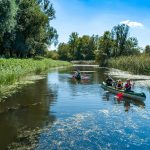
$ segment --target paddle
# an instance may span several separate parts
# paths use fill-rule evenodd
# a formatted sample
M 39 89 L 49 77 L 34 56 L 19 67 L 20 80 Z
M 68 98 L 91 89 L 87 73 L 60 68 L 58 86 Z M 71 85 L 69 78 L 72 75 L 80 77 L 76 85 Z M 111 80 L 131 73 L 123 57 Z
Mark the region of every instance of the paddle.
M 135 81 L 134 83 L 133 79 L 131 83 L 133 84 L 131 84 L 134 89 Z
M 108 76 L 114 83 L 114 79 L 109 75 Z
M 110 75 L 106 75 L 112 80 L 112 85 L 115 86 L 116 86 L 116 82 Z

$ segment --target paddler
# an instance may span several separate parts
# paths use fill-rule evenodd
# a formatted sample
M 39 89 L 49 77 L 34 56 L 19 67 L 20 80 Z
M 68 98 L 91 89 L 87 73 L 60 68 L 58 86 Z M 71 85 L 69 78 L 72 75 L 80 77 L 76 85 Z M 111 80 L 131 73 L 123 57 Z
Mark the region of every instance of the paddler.
M 131 92 L 131 86 L 132 88 L 131 80 L 129 79 L 127 79 L 125 85 L 125 91 L 127 92 Z
M 108 75 L 105 82 L 106 82 L 107 86 L 112 86 L 114 81 L 113 80 L 109 75 Z
M 77 79 L 81 79 L 81 75 L 80 70 L 77 70 L 75 74 L 75 78 Z

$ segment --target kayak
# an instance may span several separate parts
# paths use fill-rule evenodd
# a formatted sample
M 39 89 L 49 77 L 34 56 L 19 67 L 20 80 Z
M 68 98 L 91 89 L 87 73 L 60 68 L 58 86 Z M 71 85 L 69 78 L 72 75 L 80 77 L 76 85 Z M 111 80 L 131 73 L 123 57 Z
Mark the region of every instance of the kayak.
M 77 76 L 73 75 L 72 78 L 77 80 L 81 80 L 81 76 Z
M 83 77 L 79 76 L 74 76 L 73 74 L 72 78 L 78 80 L 89 80 L 91 78 L 87 76 L 81 76 Z
M 102 86 L 102 88 L 116 94 L 121 93 L 123 94 L 123 97 L 125 97 L 136 100 L 144 101 L 146 98 L 146 97 L 145 93 L 141 92 L 142 93 L 132 92 L 125 92 L 124 90 L 116 89 L 115 87 L 111 86 L 107 86 L 105 82 L 103 82 L 101 86 Z

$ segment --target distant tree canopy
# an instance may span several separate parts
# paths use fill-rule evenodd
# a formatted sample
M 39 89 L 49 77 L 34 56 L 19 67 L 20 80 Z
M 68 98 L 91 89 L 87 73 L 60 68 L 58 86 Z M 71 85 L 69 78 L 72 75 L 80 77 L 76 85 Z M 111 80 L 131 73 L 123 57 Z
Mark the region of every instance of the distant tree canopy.
M 15 57 L 31 57 L 37 55 L 43 55 L 46 53 L 48 45 L 52 44 L 53 43 L 57 44 L 57 40 L 58 36 L 56 29 L 50 26 L 50 21 L 55 18 L 55 11 L 53 8 L 53 6 L 49 0 L 0 0 L 0 21 L 1 19 L 0 26 L 0 56 Z
M 138 46 L 138 42 L 136 38 L 134 37 L 129 37 L 129 27 L 127 25 L 123 24 L 113 27 L 112 31 L 111 32 L 107 31 L 103 33 L 105 34 L 99 38 L 99 48 L 96 52 L 96 60 L 99 61 L 100 65 L 101 66 L 105 66 L 107 62 L 106 59 L 110 58 L 111 57 L 125 56 L 130 55 L 135 55 L 140 53 L 140 48 Z
M 150 54 L 150 45 L 146 45 L 145 50 L 144 48 L 144 53 L 149 54 Z
M 69 36 L 69 40 L 68 43 L 60 43 L 58 47 L 58 52 L 60 59 L 65 60 L 94 60 L 95 58 L 94 50 L 96 49 L 96 39 L 95 41 L 96 37 L 96 36 L 93 35 L 93 36 L 84 35 L 81 37 L 78 36 L 78 33 L 74 32 Z
M 104 65 L 105 59 L 107 59 L 111 57 L 116 57 L 124 55 L 133 55 L 138 54 L 140 53 L 140 49 L 138 46 L 138 42 L 136 38 L 134 37 L 129 37 L 129 28 L 127 25 L 121 24 L 123 25 L 120 25 L 113 27 L 112 31 L 105 31 L 103 35 L 99 37 L 98 35 L 88 36 L 89 35 L 84 35 L 81 37 L 78 36 L 78 33 L 74 32 L 69 36 L 69 40 L 68 43 L 60 43 L 58 47 L 58 50 L 59 58 L 63 60 L 93 60 L 95 59 L 103 65 Z

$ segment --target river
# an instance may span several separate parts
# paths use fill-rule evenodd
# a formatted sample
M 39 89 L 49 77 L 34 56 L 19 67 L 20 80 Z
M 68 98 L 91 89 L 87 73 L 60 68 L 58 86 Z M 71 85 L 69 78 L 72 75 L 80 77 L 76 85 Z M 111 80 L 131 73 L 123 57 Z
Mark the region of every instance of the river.
M 114 97 L 115 95 L 108 92 L 101 88 L 101 83 L 104 81 L 107 74 L 111 74 L 114 79 L 122 78 L 124 81 L 127 77 L 127 73 L 118 72 L 116 75 L 111 69 L 103 68 L 99 68 L 96 66 L 77 66 L 79 67 L 74 67 L 59 69 L 55 69 L 52 71 L 47 73 L 45 78 L 38 80 L 33 84 L 29 84 L 24 87 L 0 104 L 0 149 L 36 149 L 34 150 L 65 149 L 86 149 L 93 150 L 100 149 L 104 150 L 136 149 L 148 150 L 150 147 L 150 133 L 149 135 L 150 127 L 150 88 L 149 84 L 143 84 L 150 81 L 149 77 L 143 79 L 143 76 L 133 77 L 135 84 L 134 89 L 135 91 L 144 92 L 146 95 L 146 99 L 144 102 L 140 102 L 133 100 L 126 99 L 118 102 Z M 80 69 L 82 74 L 86 75 L 90 78 L 87 80 L 77 81 L 71 78 L 72 75 L 77 68 Z

